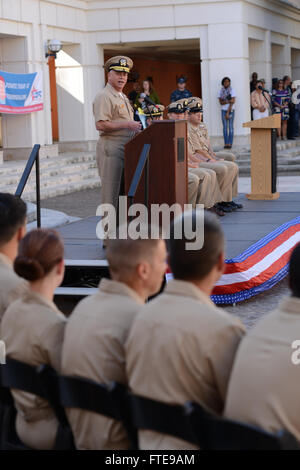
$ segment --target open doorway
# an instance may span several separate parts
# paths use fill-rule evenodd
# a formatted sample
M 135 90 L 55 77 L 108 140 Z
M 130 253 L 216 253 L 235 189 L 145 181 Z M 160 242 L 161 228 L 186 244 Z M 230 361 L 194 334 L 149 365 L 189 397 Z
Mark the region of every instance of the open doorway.
M 107 45 L 104 52 L 104 57 L 105 61 L 111 56 L 123 54 L 128 56 L 133 59 L 134 65 L 127 84 L 124 91 L 127 95 L 133 88 L 133 81 L 136 76 L 140 84 L 148 77 L 152 77 L 153 85 L 159 97 L 161 103 L 166 107 L 170 102 L 170 96 L 177 86 L 177 78 L 183 75 L 187 77 L 187 88 L 192 92 L 193 96 L 202 96 L 201 83 L 200 46 L 199 40 L 191 39 L 179 40 L 154 42 L 134 43 L 130 43 L 119 45 Z

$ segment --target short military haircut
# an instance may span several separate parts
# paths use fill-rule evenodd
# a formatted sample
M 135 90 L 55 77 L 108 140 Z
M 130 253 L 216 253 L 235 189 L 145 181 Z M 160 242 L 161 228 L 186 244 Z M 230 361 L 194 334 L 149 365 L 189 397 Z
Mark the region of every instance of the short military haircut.
M 106 253 L 109 268 L 112 274 L 117 273 L 121 275 L 128 276 L 128 274 L 132 273 L 139 263 L 145 260 L 149 261 L 151 263 L 152 258 L 157 248 L 161 238 L 151 238 L 151 227 L 147 225 L 142 226 L 143 233 L 147 233 L 148 237 L 147 239 L 132 239 L 127 230 L 127 238 L 125 239 L 120 238 L 119 234 L 123 231 L 121 226 L 118 231 L 115 239 L 108 239 Z
M 174 220 L 171 226 L 169 245 L 169 264 L 175 279 L 184 280 L 202 280 L 209 274 L 217 263 L 221 254 L 224 250 L 224 235 L 220 224 L 215 216 L 206 211 L 204 212 L 204 243 L 202 248 L 198 250 L 188 250 L 185 245 L 190 242 L 184 235 L 184 230 L 182 230 L 183 235 L 180 239 L 176 239 L 175 235 Z M 195 210 L 190 215 L 192 218 L 192 225 L 194 231 L 196 227 L 196 217 L 200 217 Z M 184 214 L 181 221 L 183 225 L 183 220 Z
M 294 297 L 296 297 L 300 298 L 300 243 L 298 243 L 298 244 L 294 249 L 291 255 L 289 266 L 289 282 L 290 288 Z
M 9 242 L 14 236 L 19 228 L 25 224 L 27 211 L 26 204 L 18 197 L 11 194 L 5 193 L 0 193 L 0 246 L 1 246 Z

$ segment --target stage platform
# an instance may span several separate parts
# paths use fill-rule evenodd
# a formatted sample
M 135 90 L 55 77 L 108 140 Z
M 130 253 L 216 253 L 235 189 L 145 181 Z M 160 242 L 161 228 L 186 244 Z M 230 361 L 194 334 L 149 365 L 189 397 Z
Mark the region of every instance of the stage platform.
M 225 233 L 226 239 L 226 258 L 232 258 L 238 255 L 254 243 L 269 233 L 282 224 L 300 215 L 300 192 L 294 193 L 281 193 L 279 200 L 269 201 L 249 201 L 244 194 L 235 199 L 244 205 L 243 209 L 226 215 L 225 217 L 219 218 Z M 69 260 L 101 260 L 105 259 L 105 251 L 102 247 L 102 242 L 96 238 L 96 227 L 100 217 L 90 217 L 67 225 L 58 229 L 64 239 L 65 245 L 65 258 Z

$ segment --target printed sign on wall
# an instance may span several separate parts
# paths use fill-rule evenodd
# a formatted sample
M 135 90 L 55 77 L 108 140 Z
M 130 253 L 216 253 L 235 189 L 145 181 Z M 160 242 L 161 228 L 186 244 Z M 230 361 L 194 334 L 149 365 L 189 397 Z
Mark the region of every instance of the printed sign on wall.
M 16 74 L 5 72 L 0 70 L 0 113 L 7 114 L 24 114 L 33 112 L 43 110 L 43 77 L 42 72 L 39 72 L 27 74 Z

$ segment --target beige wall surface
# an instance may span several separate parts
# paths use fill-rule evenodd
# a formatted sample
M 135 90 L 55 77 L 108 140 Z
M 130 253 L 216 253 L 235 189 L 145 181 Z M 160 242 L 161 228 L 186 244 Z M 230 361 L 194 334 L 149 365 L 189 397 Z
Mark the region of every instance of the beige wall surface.
M 184 54 L 183 48 L 186 40 L 186 53 L 197 55 L 201 68 L 201 85 L 205 118 L 211 135 L 217 140 L 222 141 L 222 128 L 217 95 L 222 77 L 228 74 L 237 93 L 235 125 L 236 142 L 248 142 L 248 130 L 242 127 L 242 123 L 249 120 L 249 79 L 251 72 L 258 71 L 270 84 L 272 76 L 285 73 L 299 74 L 300 28 L 300 0 L 283 1 L 275 0 L 195 0 L 89 0 L 0 0 L 0 69 L 17 72 L 44 71 L 45 110 L 25 116 L 2 116 L 3 148 L 29 147 L 36 143 L 47 145 L 52 144 L 51 111 L 49 84 L 49 72 L 44 50 L 44 43 L 54 38 L 63 42 L 63 50 L 57 56 L 56 63 L 59 133 L 61 142 L 97 140 L 92 111 L 92 102 L 95 95 L 104 85 L 104 50 L 123 52 L 134 51 L 135 56 L 152 55 L 157 61 L 180 60 L 178 52 Z

